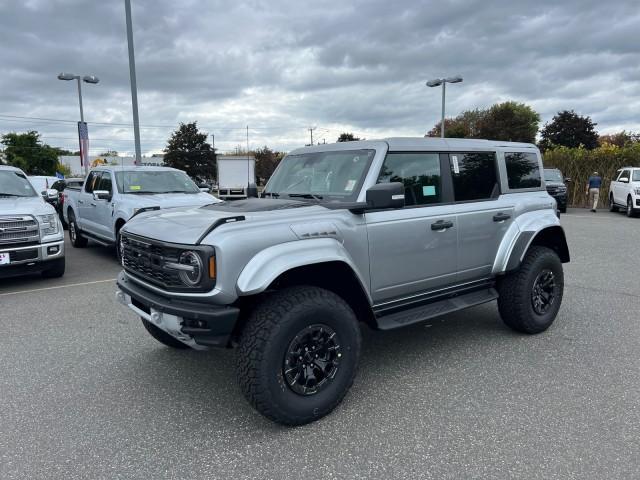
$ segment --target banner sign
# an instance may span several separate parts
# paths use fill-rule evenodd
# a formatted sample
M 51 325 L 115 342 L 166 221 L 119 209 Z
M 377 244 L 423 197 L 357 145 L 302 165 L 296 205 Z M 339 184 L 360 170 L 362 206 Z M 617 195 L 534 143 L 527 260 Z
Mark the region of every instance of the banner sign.
M 80 153 L 80 162 L 82 167 L 88 165 L 89 157 L 89 147 L 88 128 L 86 122 L 78 122 L 79 149 Z

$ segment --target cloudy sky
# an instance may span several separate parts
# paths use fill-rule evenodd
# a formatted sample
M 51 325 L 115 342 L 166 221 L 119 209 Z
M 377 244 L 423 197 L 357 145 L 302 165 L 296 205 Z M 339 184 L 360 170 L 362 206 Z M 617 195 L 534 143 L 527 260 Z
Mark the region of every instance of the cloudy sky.
M 315 127 L 314 140 L 334 142 L 342 130 L 367 138 L 423 135 L 440 117 L 440 90 L 425 87 L 426 79 L 461 74 L 465 82 L 448 87 L 447 110 L 452 116 L 465 109 L 482 108 L 507 99 L 525 102 L 540 112 L 544 124 L 559 110 L 570 109 L 593 118 L 601 134 L 622 130 L 640 131 L 640 11 L 638 0 L 593 1 L 583 0 L 375 1 L 199 0 L 132 0 L 143 153 L 161 151 L 176 124 L 195 120 L 204 131 L 215 134 L 216 147 L 225 152 L 246 144 L 245 126 L 249 126 L 250 148 L 266 145 L 285 151 L 309 143 L 308 127 Z M 38 130 L 49 144 L 77 150 L 78 101 L 74 83 L 56 80 L 59 71 L 97 75 L 101 83 L 83 87 L 85 118 L 89 124 L 92 154 L 111 148 L 125 153 L 133 150 L 128 61 L 123 0 L 0 0 L 0 132 Z

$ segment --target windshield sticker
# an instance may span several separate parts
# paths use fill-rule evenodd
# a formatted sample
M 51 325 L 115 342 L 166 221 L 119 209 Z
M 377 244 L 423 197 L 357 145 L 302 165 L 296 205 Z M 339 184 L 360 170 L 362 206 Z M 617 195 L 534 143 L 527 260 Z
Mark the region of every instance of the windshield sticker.
M 435 186 L 423 186 L 422 189 L 422 193 L 424 197 L 429 196 L 435 196 L 436 194 L 436 190 Z
M 130 185 L 129 188 L 131 190 L 141 190 L 141 187 L 138 185 Z
M 353 191 L 354 188 L 356 184 L 356 180 L 350 179 L 352 180 L 348 180 L 347 185 L 346 183 L 345 191 Z

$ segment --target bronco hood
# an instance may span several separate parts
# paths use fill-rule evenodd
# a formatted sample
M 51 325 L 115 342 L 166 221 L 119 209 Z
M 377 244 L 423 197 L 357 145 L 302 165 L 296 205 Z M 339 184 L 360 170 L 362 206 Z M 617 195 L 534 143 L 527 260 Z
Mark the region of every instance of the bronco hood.
M 292 209 L 322 209 L 322 207 L 302 201 L 279 199 L 258 199 L 252 198 L 247 200 L 227 201 L 198 207 L 186 208 L 173 208 L 142 213 L 132 218 L 125 226 L 123 231 L 149 238 L 174 243 L 195 244 L 213 229 L 222 224 L 234 221 L 250 221 L 257 218 L 263 218 L 267 215 L 273 216 L 288 215 Z

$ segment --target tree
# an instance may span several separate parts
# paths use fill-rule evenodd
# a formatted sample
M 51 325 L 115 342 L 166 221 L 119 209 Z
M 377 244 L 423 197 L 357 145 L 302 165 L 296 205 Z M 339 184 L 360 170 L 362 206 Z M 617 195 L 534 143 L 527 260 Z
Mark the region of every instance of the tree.
M 4 151 L 6 163 L 22 169 L 29 175 L 54 175 L 58 161 L 57 149 L 51 147 L 45 144 L 41 143 L 39 133 L 35 131 L 30 131 L 26 133 L 10 133 L 3 135 L 1 143 L 6 146 Z
M 168 166 L 179 169 L 184 171 L 193 178 L 202 179 L 211 179 L 216 177 L 216 155 L 210 144 L 206 141 L 208 137 L 207 133 L 200 132 L 197 127 L 197 122 L 191 123 L 181 123 L 176 131 L 174 131 L 169 139 L 165 150 L 164 163 Z
M 66 177 L 70 177 L 72 174 L 71 168 L 67 165 L 66 164 L 58 163 L 56 167 L 56 173 L 60 173 L 61 174 L 66 178 Z
M 619 147 L 623 147 L 640 141 L 640 135 L 634 134 L 631 132 L 627 132 L 624 130 L 618 133 L 603 135 L 599 135 L 599 145 L 602 146 L 606 144 L 614 145 Z
M 284 156 L 284 152 L 273 151 L 266 146 L 253 152 L 255 159 L 255 169 L 256 177 L 259 183 L 266 183 Z
M 534 143 L 540 120 L 540 115 L 530 107 L 522 103 L 509 101 L 499 104 L 495 104 L 483 113 L 478 125 L 477 138 L 496 140 L 520 142 Z
M 570 111 L 565 110 L 560 112 L 554 116 L 551 122 L 546 124 L 540 133 L 542 138 L 540 145 L 543 149 L 547 149 L 553 146 L 564 146 L 570 148 L 576 148 L 582 146 L 587 149 L 595 149 L 598 145 L 598 135 L 595 129 L 596 124 L 587 116 L 580 116 L 572 110 Z
M 341 142 L 358 141 L 361 139 L 357 137 L 352 133 L 348 132 L 344 132 L 342 133 L 341 133 L 337 140 L 337 142 Z
M 445 118 L 445 137 L 452 138 L 478 138 L 479 130 L 479 123 L 487 111 L 478 109 L 465 111 L 454 118 Z M 429 137 L 440 137 L 440 128 L 441 122 L 439 122 L 425 135 Z
M 99 154 L 100 157 L 107 157 L 114 156 L 118 156 L 118 152 L 115 150 L 108 150 L 104 152 Z

